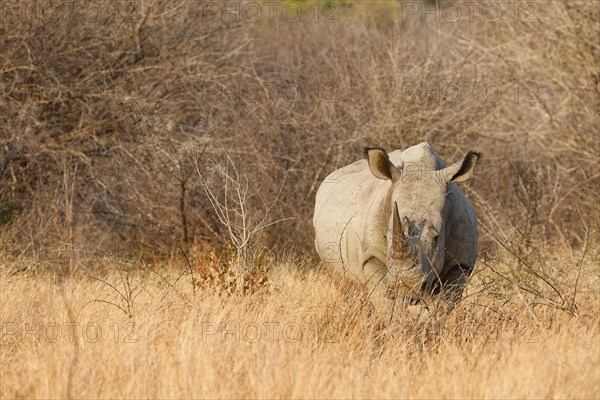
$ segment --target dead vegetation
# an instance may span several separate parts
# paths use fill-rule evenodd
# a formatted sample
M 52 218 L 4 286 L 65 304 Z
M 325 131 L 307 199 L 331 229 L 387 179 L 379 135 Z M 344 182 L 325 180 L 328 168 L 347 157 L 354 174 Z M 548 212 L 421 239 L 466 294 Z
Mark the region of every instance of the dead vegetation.
M 76 255 L 98 256 L 110 251 L 166 257 L 179 246 L 222 247 L 231 236 L 212 206 L 205 186 L 217 191 L 227 165 L 246 171 L 251 193 L 260 193 L 261 200 L 248 205 L 247 211 L 256 214 L 268 204 L 272 220 L 286 220 L 265 228 L 263 243 L 294 247 L 304 255 L 312 254 L 311 218 L 316 188 L 330 171 L 360 157 L 363 145 L 379 145 L 391 150 L 429 140 L 447 161 L 472 148 L 482 151 L 485 156 L 474 183 L 465 188 L 475 204 L 482 226 L 507 240 L 547 241 L 578 247 L 583 244 L 583 222 L 593 230 L 598 226 L 598 108 L 598 9 L 593 2 L 515 2 L 503 5 L 497 18 L 483 3 L 472 10 L 472 22 L 465 5 L 440 2 L 438 15 L 420 13 L 432 3 L 377 2 L 377 7 L 356 2 L 317 3 L 319 12 L 304 4 L 304 17 L 296 20 L 278 11 L 258 21 L 234 13 L 244 2 L 98 2 L 97 18 L 88 2 L 74 3 L 62 14 L 49 2 L 3 4 L 0 83 L 2 88 L 0 151 L 2 240 L 12 255 L 41 256 L 49 248 L 68 248 Z M 457 6 L 464 16 L 452 23 Z
M 547 263 L 549 268 L 579 269 L 580 274 L 553 274 L 552 285 L 569 301 L 577 286 L 577 309 L 557 303 L 555 290 L 542 282 L 528 282 L 528 276 L 495 275 L 496 271 L 519 268 L 514 259 L 495 259 L 471 279 L 463 299 L 450 311 L 445 303 L 430 301 L 426 306 L 390 307 L 389 300 L 371 296 L 353 285 L 314 271 L 299 271 L 297 261 L 264 259 L 268 279 L 255 286 L 261 290 L 245 291 L 242 286 L 229 286 L 229 278 L 210 287 L 205 272 L 198 272 L 195 279 L 171 266 L 155 269 L 97 273 L 93 280 L 77 273 L 59 284 L 56 275 L 0 274 L 2 330 L 0 397 L 57 398 L 148 398 L 350 398 L 475 398 L 498 397 L 523 398 L 598 398 L 599 388 L 600 356 L 598 346 L 600 322 L 597 266 L 598 254 L 584 260 L 580 252 L 574 265 L 567 256 Z M 214 259 L 200 265 L 209 270 L 219 262 Z

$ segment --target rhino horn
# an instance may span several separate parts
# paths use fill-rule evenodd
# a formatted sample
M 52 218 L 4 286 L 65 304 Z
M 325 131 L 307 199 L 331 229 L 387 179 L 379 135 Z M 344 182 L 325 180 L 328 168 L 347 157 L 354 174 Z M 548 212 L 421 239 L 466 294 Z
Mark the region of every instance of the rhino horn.
M 395 255 L 399 257 L 409 256 L 409 250 L 406 244 L 407 238 L 402 228 L 401 220 L 399 214 L 397 203 L 395 201 L 394 205 L 393 216 L 393 229 L 392 233 L 393 237 L 393 250 Z

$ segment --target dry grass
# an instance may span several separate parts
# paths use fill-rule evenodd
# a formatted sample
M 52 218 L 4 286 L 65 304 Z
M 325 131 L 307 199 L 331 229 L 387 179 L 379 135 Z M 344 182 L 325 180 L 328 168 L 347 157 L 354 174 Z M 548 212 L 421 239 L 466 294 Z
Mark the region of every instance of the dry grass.
M 600 148 L 598 142 L 600 10 L 594 1 L 558 1 L 478 2 L 470 21 L 467 2 L 438 2 L 446 18 L 424 17 L 419 11 L 432 8 L 432 1 L 407 2 L 420 10 L 403 10 L 397 1 L 334 2 L 335 21 L 327 21 L 324 1 L 317 4 L 321 12 L 316 20 L 312 10 L 296 22 L 277 12 L 273 22 L 225 17 L 219 12 L 241 6 L 236 0 L 218 2 L 154 0 L 60 3 L 45 1 L 4 2 L 0 22 L 0 207 L 1 241 L 27 255 L 42 256 L 45 248 L 60 245 L 101 256 L 117 247 L 164 256 L 180 244 L 220 245 L 229 235 L 210 206 L 204 184 L 215 192 L 224 181 L 217 168 L 227 167 L 226 151 L 240 170 L 249 172 L 250 193 L 259 192 L 264 202 L 248 203 L 248 211 L 257 214 L 278 198 L 268 217 L 285 222 L 267 227 L 265 238 L 270 245 L 289 246 L 289 236 L 303 255 L 311 254 L 313 238 L 311 223 L 316 188 L 331 171 L 361 157 L 362 146 L 377 145 L 392 151 L 428 140 L 448 163 L 459 158 L 472 148 L 485 154 L 474 182 L 467 187 L 482 226 L 507 240 L 515 235 L 581 246 L 583 222 L 595 230 L 600 222 L 598 198 Z M 53 17 L 51 4 L 69 4 L 90 18 Z M 453 23 L 448 3 L 458 4 L 464 17 Z M 491 15 L 499 3 L 503 12 L 497 21 L 482 12 L 487 6 Z M 102 13 L 93 19 L 96 2 Z M 303 2 L 313 9 L 317 2 Z
M 433 398 L 598 398 L 600 394 L 600 334 L 600 297 L 597 270 L 598 254 L 589 254 L 581 266 L 575 310 L 551 305 L 551 288 L 538 285 L 539 296 L 523 289 L 514 277 L 507 286 L 491 269 L 503 274 L 518 266 L 507 258 L 492 260 L 471 280 L 464 298 L 453 310 L 445 310 L 433 301 L 427 307 L 397 305 L 394 313 L 386 299 L 370 298 L 362 291 L 323 272 L 301 270 L 295 262 L 269 261 L 270 273 L 267 287 L 251 295 L 218 293 L 193 286 L 190 277 L 171 268 L 153 272 L 143 269 L 125 271 L 107 261 L 108 272 L 97 274 L 95 279 L 81 275 L 63 279 L 50 275 L 0 275 L 2 333 L 0 398 Z M 566 296 L 574 287 L 581 254 L 563 255 L 547 263 L 562 272 L 552 283 Z

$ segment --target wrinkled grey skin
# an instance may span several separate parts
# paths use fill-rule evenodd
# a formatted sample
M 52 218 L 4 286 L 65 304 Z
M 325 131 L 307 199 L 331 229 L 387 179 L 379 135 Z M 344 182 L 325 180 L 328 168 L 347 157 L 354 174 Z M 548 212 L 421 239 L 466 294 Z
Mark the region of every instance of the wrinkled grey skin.
M 456 184 L 472 178 L 480 153 L 470 152 L 461 160 L 447 167 L 428 143 L 421 143 L 403 151 L 397 150 L 388 155 L 383 149 L 365 149 L 367 160 L 361 160 L 339 169 L 327 177 L 318 190 L 313 220 L 316 248 L 323 262 L 338 271 L 374 288 L 384 289 L 387 295 L 415 298 L 426 292 L 437 292 L 443 287 L 444 292 L 459 296 L 476 261 L 477 249 L 477 221 L 472 205 Z

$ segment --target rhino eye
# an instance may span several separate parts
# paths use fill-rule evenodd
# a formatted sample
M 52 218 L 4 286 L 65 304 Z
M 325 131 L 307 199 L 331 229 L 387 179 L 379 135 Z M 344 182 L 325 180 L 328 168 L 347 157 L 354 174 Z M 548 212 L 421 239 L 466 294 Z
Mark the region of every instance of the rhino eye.
M 433 246 L 437 246 L 438 242 L 439 235 L 434 236 L 432 239 L 432 243 L 435 245 Z

